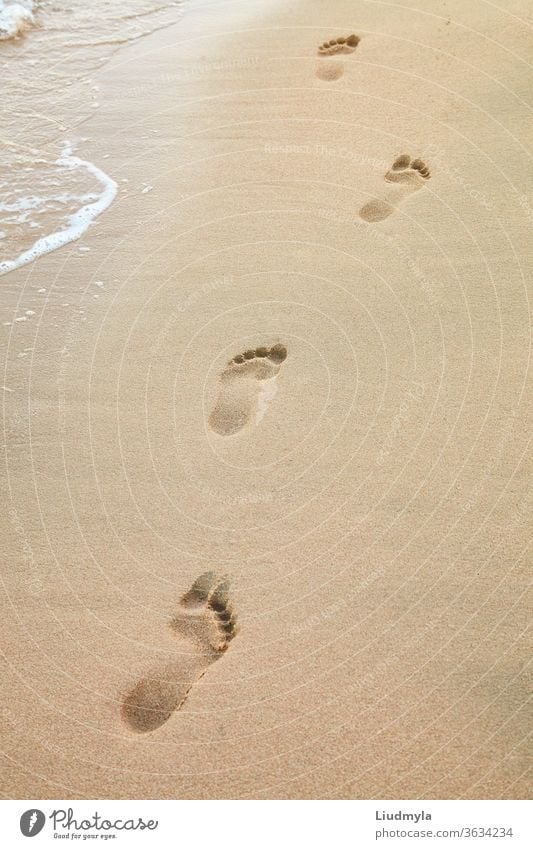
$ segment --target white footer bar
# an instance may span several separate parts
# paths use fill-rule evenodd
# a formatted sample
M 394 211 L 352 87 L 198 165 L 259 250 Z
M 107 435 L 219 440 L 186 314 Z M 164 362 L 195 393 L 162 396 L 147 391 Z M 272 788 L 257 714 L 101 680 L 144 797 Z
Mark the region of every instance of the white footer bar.
M 366 800 L 344 801 L 166 801 L 154 800 L 125 801 L 95 800 L 55 801 L 23 800 L 19 801 L 0 801 L 1 843 L 7 847 L 22 846 L 43 847 L 69 845 L 132 847 L 186 847 L 192 849 L 214 849 L 218 846 L 227 846 L 231 849 L 286 849 L 365 849 L 369 847 L 392 846 L 420 849 L 427 847 L 491 847 L 495 849 L 533 847 L 533 814 L 530 801 L 384 801 Z

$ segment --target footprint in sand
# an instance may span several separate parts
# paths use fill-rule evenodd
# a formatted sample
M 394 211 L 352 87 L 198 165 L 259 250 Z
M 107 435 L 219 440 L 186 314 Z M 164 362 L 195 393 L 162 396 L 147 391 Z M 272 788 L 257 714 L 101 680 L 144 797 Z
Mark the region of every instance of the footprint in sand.
M 361 39 L 357 35 L 352 34 L 346 37 L 341 37 L 325 42 L 319 46 L 318 51 L 319 55 L 323 57 L 329 57 L 341 54 L 348 54 L 353 52 Z M 343 64 L 337 61 L 321 62 L 316 73 L 319 78 L 326 81 L 333 81 L 341 77 L 344 72 L 344 68 Z
M 385 179 L 388 183 L 395 184 L 382 198 L 369 201 L 360 209 L 359 216 L 368 222 L 380 221 L 388 217 L 405 198 L 422 187 L 431 176 L 428 168 L 422 160 L 417 158 L 413 160 L 406 154 L 402 154 L 396 159 L 391 168 L 385 175 Z
M 182 708 L 191 690 L 206 673 L 210 665 L 221 657 L 237 632 L 236 617 L 232 610 L 229 599 L 229 583 L 217 577 L 214 572 L 206 572 L 199 577 L 180 601 L 178 613 L 170 624 L 174 632 L 184 640 L 183 660 L 169 664 L 141 678 L 123 701 L 121 712 L 123 720 L 131 730 L 141 733 L 152 731 L 163 725 L 174 712 Z
M 277 344 L 269 349 L 262 347 L 239 354 L 232 359 L 221 374 L 219 395 L 209 418 L 210 427 L 220 435 L 227 436 L 237 433 L 251 420 L 255 411 L 257 424 L 264 414 L 268 400 L 274 396 L 276 386 L 273 381 L 287 355 L 287 349 L 281 344 Z

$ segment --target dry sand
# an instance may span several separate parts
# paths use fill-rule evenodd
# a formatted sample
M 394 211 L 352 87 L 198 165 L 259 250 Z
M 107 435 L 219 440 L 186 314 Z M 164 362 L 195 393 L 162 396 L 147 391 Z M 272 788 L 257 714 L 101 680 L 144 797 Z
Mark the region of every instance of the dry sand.
M 525 0 L 497 4 L 418 0 L 407 4 L 321 0 L 284 4 L 234 1 L 198 4 L 176 25 L 123 50 L 100 72 L 101 109 L 85 126 L 85 154 L 127 188 L 81 240 L 2 278 L 2 320 L 35 313 L 5 329 L 4 420 L 7 496 L 2 542 L 3 796 L 22 798 L 521 798 L 527 795 L 528 464 L 530 405 L 528 281 L 531 270 L 532 199 L 526 140 L 531 12 Z M 358 47 L 320 56 L 319 44 L 354 33 Z M 197 590 L 184 596 L 199 576 L 212 571 Z

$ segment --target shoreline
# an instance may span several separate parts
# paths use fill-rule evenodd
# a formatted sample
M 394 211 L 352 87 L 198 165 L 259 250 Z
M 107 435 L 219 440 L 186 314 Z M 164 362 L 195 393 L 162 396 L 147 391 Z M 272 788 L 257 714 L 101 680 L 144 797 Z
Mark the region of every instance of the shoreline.
M 154 0 L 123 0 L 113 16 L 104 0 L 94 0 L 92 15 L 85 15 L 82 8 L 71 9 L 60 0 L 58 4 L 31 5 L 34 15 L 16 3 L 3 9 L 14 29 L 0 44 L 4 70 L 3 93 L 3 154 L 4 176 L 0 183 L 0 277 L 40 255 L 79 238 L 84 218 L 90 219 L 109 204 L 111 183 L 100 168 L 88 163 L 87 167 L 64 155 L 65 148 L 82 147 L 86 140 L 82 135 L 85 125 L 90 126 L 92 116 L 99 107 L 99 75 L 107 63 L 125 47 L 172 23 L 179 23 L 184 4 L 164 2 L 154 7 Z M 17 23 L 28 22 L 31 18 L 32 26 L 17 30 Z
M 2 277 L 4 437 L 7 496 L 2 579 L 8 610 L 2 629 L 6 661 L 4 792 L 15 798 L 405 798 L 527 798 L 527 567 L 529 401 L 528 218 L 526 196 L 523 116 L 517 102 L 525 77 L 520 60 L 520 25 L 500 10 L 453 6 L 448 15 L 366 3 L 355 19 L 348 0 L 331 7 L 302 0 L 291 8 L 229 2 L 192 8 L 175 24 L 123 49 L 98 72 L 102 103 L 84 127 L 83 159 L 102 165 L 118 187 L 116 199 L 79 240 Z M 319 44 L 354 31 L 362 37 L 354 52 L 332 57 L 318 55 Z M 221 622 L 232 622 L 231 645 L 220 641 Z M 505 43 L 493 41 L 505 24 Z

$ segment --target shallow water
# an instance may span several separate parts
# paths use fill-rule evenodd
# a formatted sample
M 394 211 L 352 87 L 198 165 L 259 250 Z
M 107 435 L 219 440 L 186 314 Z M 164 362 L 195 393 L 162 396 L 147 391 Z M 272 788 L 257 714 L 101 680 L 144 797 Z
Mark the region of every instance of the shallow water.
M 110 205 L 114 196 L 112 175 L 105 174 L 105 163 L 89 163 L 83 157 L 83 125 L 98 107 L 99 88 L 94 79 L 95 72 L 123 45 L 177 21 L 182 13 L 183 3 L 151 0 L 93 0 L 90 4 L 79 0 L 45 0 L 41 2 L 0 0 L 0 62 L 2 106 L 0 192 L 0 275 L 79 236 L 97 215 Z

